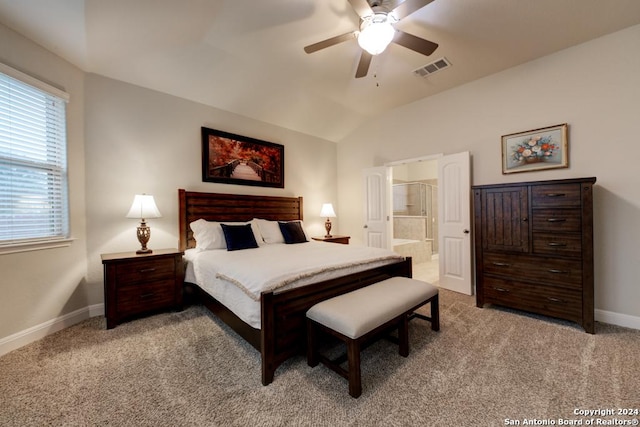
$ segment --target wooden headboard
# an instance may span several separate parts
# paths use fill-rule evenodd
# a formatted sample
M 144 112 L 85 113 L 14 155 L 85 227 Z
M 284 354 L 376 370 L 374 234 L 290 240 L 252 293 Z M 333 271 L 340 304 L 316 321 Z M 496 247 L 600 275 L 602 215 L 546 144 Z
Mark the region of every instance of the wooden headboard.
M 202 218 L 209 221 L 234 222 L 248 221 L 254 218 L 260 218 L 270 220 L 281 220 L 285 221 L 303 219 L 303 197 L 287 197 L 259 196 L 213 193 L 193 192 L 179 189 L 179 249 L 183 251 L 196 246 L 189 224 L 194 221 Z

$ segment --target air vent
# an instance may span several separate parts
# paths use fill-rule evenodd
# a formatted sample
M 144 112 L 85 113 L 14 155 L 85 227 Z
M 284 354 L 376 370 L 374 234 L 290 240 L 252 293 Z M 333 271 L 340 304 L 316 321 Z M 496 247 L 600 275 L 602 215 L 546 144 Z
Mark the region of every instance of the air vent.
M 445 57 L 438 59 L 433 62 L 414 70 L 414 74 L 421 77 L 425 77 L 439 71 L 447 68 L 451 66 L 451 64 Z

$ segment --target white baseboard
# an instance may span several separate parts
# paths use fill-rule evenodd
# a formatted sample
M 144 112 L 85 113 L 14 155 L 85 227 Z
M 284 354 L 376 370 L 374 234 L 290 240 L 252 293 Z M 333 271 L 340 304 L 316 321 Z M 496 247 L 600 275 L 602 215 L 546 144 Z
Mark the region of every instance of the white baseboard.
M 623 314 L 603 310 L 595 309 L 595 320 L 601 322 L 620 326 L 640 330 L 640 317 Z
M 91 317 L 104 316 L 105 312 L 104 302 L 99 304 L 96 304 L 88 307 L 89 311 L 89 317 Z
M 4 338 L 0 339 L 0 356 L 45 337 L 46 336 L 73 325 L 91 317 L 104 316 L 104 303 L 89 306 L 75 311 L 9 336 Z M 596 309 L 595 312 L 595 320 L 601 322 L 620 326 L 640 330 L 640 317 Z
M 1 339 L 0 340 L 0 356 L 1 356 L 21 347 L 36 341 L 56 332 L 80 322 L 91 317 L 100 316 L 104 315 L 104 303 L 89 306 L 75 311 L 43 323 Z

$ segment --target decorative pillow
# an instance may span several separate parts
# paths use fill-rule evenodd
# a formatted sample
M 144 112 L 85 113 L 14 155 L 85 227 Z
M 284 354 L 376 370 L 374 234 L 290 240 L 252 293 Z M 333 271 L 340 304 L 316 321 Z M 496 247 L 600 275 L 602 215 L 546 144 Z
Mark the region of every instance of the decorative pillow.
M 196 242 L 196 248 L 200 251 L 214 249 L 225 249 L 227 248 L 224 234 L 220 222 L 211 221 L 207 221 L 203 219 L 199 219 L 189 224 L 195 238 Z M 224 223 L 224 224 L 233 226 L 250 224 L 256 241 L 260 245 L 264 244 L 256 221 L 252 221 L 248 222 L 234 222 Z
M 227 250 L 229 251 L 240 250 L 259 247 L 258 245 L 250 223 L 243 225 L 234 225 L 220 224 L 225 238 Z
M 189 224 L 195 238 L 196 242 L 196 249 L 200 250 L 219 249 L 227 248 L 222 230 L 218 222 L 207 221 L 203 219 L 199 219 Z
M 288 222 L 278 222 L 279 227 L 284 238 L 285 244 L 290 244 L 303 243 L 308 241 L 305 234 L 300 221 L 292 221 Z
M 262 219 L 255 218 L 257 219 L 252 220 L 258 224 L 259 232 L 263 239 L 265 243 L 269 244 L 278 243 L 283 243 L 285 242 L 284 238 L 277 221 L 273 221 Z

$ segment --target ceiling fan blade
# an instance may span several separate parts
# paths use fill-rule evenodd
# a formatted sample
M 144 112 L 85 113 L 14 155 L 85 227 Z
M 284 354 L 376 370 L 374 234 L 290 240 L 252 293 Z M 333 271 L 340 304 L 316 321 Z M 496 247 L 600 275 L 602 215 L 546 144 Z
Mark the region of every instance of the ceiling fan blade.
M 405 0 L 400 4 L 393 9 L 391 13 L 399 20 L 409 15 L 427 5 L 434 0 Z
M 356 73 L 355 78 L 359 78 L 364 77 L 367 75 L 370 64 L 372 59 L 372 55 L 368 53 L 369 52 L 363 50 L 358 65 Z
M 317 51 L 340 43 L 346 41 L 350 40 L 356 37 L 356 31 L 351 32 L 347 33 L 324 40 L 304 47 L 304 51 L 309 54 Z
M 431 55 L 439 46 L 438 44 L 398 30 L 396 31 L 393 42 L 409 49 L 427 56 Z
M 373 11 L 367 0 L 348 0 L 351 5 L 360 18 L 370 15 L 374 12 Z

